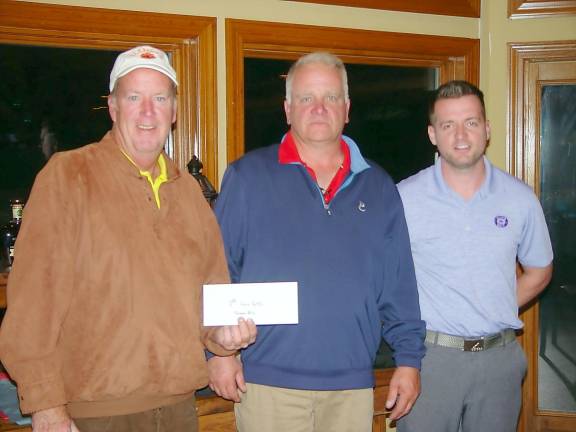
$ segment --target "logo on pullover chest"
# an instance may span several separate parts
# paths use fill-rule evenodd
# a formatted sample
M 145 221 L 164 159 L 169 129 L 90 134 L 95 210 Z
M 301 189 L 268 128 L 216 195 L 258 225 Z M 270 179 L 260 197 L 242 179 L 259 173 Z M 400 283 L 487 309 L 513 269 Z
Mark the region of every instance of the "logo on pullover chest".
M 499 228 L 503 228 L 507 227 L 509 222 L 507 217 L 505 216 L 495 216 L 494 219 L 494 224 Z

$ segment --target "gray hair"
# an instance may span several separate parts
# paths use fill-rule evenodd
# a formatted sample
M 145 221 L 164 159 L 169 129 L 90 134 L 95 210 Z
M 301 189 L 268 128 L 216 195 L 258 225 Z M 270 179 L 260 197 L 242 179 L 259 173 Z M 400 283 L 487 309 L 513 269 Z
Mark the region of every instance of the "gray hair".
M 345 66 L 341 59 L 331 53 L 325 52 L 314 52 L 301 57 L 294 63 L 293 63 L 288 72 L 286 79 L 286 93 L 285 97 L 287 102 L 291 104 L 292 83 L 296 70 L 305 65 L 312 64 L 323 64 L 335 68 L 340 72 L 343 89 L 344 91 L 345 101 L 349 101 L 349 94 L 347 74 Z

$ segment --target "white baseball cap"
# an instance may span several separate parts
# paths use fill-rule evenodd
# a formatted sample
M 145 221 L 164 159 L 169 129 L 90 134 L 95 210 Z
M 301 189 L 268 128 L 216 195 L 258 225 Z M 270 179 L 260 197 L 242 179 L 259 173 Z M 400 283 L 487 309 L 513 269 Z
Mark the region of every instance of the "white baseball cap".
M 165 52 L 150 46 L 138 46 L 120 54 L 117 58 L 110 74 L 110 82 L 109 86 L 110 92 L 112 92 L 118 79 L 138 68 L 146 68 L 155 70 L 160 72 L 168 77 L 177 85 L 176 73 L 169 61 L 169 59 Z

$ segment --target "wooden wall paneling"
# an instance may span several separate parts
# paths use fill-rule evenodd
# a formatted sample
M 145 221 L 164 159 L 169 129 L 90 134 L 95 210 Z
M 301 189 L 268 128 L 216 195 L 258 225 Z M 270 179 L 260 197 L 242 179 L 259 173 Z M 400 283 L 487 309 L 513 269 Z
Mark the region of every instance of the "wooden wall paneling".
M 386 418 L 383 416 L 377 416 L 379 417 L 374 417 L 372 428 L 372 432 L 386 432 L 387 428 L 386 423 Z
M 534 18 L 546 16 L 565 15 L 571 15 L 576 14 L 576 0 L 508 0 L 508 17 L 513 18 Z
M 234 412 L 234 406 L 233 402 L 225 400 L 216 396 L 210 396 L 206 397 L 200 398 L 197 401 L 198 416 L 200 431 L 205 432 L 231 432 L 236 431 L 236 428 Z
M 204 432 L 234 432 L 237 430 L 236 428 L 234 411 L 232 411 L 205 416 L 199 416 L 199 431 Z
M 231 162 L 244 154 L 244 76 L 243 63 L 245 57 L 260 58 L 289 59 L 294 60 L 303 54 L 317 50 L 329 51 L 341 57 L 344 62 L 370 64 L 434 67 L 440 69 L 440 81 L 444 82 L 456 78 L 465 79 L 477 84 L 479 79 L 479 39 L 473 39 L 348 29 L 327 27 L 226 19 L 227 97 L 227 161 Z
M 445 0 L 441 1 L 435 0 L 288 0 L 303 2 L 322 4 L 367 8 L 398 11 L 407 12 L 456 16 L 473 17 L 480 18 L 481 0 Z
M 387 428 L 386 423 L 387 417 L 390 412 L 385 406 L 389 389 L 389 383 L 395 369 L 379 369 L 375 371 L 374 405 L 373 432 L 386 432 Z

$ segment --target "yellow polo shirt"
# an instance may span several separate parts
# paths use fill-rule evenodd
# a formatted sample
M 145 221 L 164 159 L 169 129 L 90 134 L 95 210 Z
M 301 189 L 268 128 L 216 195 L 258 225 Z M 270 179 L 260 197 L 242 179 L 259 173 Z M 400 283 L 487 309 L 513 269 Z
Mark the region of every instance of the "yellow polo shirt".
M 152 188 L 157 206 L 160 209 L 160 204 L 159 191 L 161 184 L 167 181 L 167 174 L 166 163 L 164 158 L 162 154 L 160 154 L 157 161 L 160 170 L 160 174 L 153 180 L 152 175 L 149 171 L 139 170 L 140 175 L 147 178 Z M 131 163 L 137 167 L 133 160 L 121 149 L 122 152 Z

